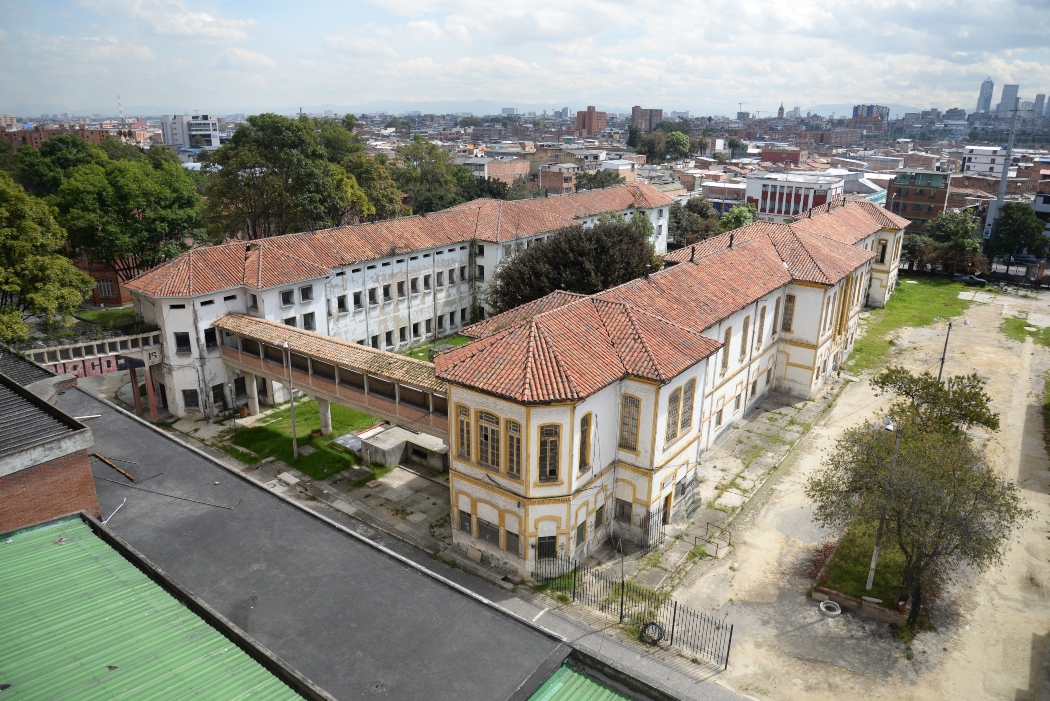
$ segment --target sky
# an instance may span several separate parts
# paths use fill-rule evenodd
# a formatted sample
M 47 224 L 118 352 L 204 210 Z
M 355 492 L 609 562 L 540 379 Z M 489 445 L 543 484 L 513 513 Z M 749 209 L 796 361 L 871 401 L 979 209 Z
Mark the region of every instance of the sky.
M 115 113 L 118 93 L 125 106 L 151 106 L 182 111 L 249 111 L 387 104 L 495 100 L 507 106 L 538 104 L 582 109 L 589 104 L 628 110 L 633 104 L 704 114 L 735 114 L 739 102 L 749 112 L 830 104 L 876 103 L 974 110 L 980 83 L 989 75 L 996 84 L 993 105 L 1004 83 L 1019 83 L 1023 99 L 1050 92 L 1050 0 L 670 0 L 660 3 L 631 0 L 388 0 L 384 1 L 192 0 L 0 0 L 0 112 L 39 105 Z

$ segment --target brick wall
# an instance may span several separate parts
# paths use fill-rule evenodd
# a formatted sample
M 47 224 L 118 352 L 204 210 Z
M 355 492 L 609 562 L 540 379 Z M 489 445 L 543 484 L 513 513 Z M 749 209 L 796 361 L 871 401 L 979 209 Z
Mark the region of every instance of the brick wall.
M 98 517 L 100 512 L 87 453 L 82 450 L 0 478 L 0 532 L 5 532 L 82 509 Z

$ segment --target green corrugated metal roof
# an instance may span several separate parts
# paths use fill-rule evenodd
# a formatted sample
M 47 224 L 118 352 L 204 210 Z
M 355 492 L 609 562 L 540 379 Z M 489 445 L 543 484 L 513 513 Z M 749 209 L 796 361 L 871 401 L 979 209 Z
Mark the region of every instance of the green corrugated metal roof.
M 224 699 L 302 699 L 299 695 L 240 648 L 165 591 L 98 536 L 77 516 L 7 535 L 0 543 L 0 686 L 3 700 L 57 699 L 96 700 L 128 699 L 156 701 L 191 698 Z
M 529 699 L 529 701 L 630 701 L 630 697 L 623 694 L 586 673 L 574 670 L 569 664 L 563 664 Z

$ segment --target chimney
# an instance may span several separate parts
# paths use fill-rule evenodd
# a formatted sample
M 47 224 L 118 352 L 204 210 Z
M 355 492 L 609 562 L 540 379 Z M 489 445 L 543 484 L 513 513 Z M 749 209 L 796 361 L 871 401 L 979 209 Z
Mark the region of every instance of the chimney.
M 735 234 L 736 233 L 731 232 L 730 233 L 728 248 L 732 250 Z
M 645 268 L 644 279 L 647 280 L 649 279 L 649 273 L 651 266 L 651 264 L 646 263 Z
M 695 262 L 695 244 L 691 246 L 691 251 L 690 262 Z

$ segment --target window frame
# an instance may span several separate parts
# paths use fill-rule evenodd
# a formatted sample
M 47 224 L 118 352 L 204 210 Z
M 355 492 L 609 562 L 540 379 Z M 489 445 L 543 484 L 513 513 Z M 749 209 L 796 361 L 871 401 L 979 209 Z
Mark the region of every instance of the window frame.
M 537 429 L 538 447 L 537 464 L 538 468 L 537 479 L 539 483 L 544 484 L 558 483 L 560 479 L 560 456 L 562 425 L 557 423 L 541 424 Z M 544 434 L 550 432 L 549 436 Z
M 642 403 L 641 398 L 634 395 L 624 393 L 621 398 L 620 419 L 618 442 L 618 448 L 624 450 L 637 453 L 640 439 L 640 420 Z M 628 413 L 629 409 L 633 414 L 633 431 L 629 426 L 625 432 L 625 423 L 629 421 Z M 629 408 L 630 400 L 633 400 L 634 406 Z M 625 440 L 625 436 L 631 438 L 633 432 L 633 440 Z
M 472 446 L 471 443 L 472 438 L 470 409 L 463 405 L 457 405 L 456 409 L 457 427 L 457 457 L 470 463 Z
M 505 432 L 507 437 L 506 444 L 506 476 L 515 479 L 520 480 L 522 475 L 522 431 L 520 422 L 512 419 L 506 419 L 504 423 Z
M 763 344 L 763 338 L 765 330 L 765 323 L 767 312 L 767 306 L 763 305 L 760 311 L 755 333 L 755 351 L 761 351 Z
M 306 302 L 313 301 L 313 285 L 305 286 L 299 288 L 300 298 L 300 302 Z
M 578 453 L 578 470 L 582 473 L 588 471 L 591 466 L 591 451 L 593 416 L 591 412 L 587 412 L 580 418 L 580 441 Z
M 314 312 L 309 312 L 302 315 L 303 319 L 303 329 L 307 330 L 316 331 L 316 318 Z
M 748 349 L 750 328 L 750 323 L 751 319 L 750 315 L 746 315 L 742 323 L 741 340 L 738 360 L 742 361 L 746 358 Z
M 793 333 L 793 320 L 797 298 L 795 294 L 785 294 L 784 312 L 782 321 L 781 330 L 788 333 Z
M 295 289 L 285 290 L 280 292 L 280 307 L 290 307 L 294 305 L 295 301 Z
M 720 370 L 721 374 L 725 374 L 728 370 L 729 366 L 732 340 L 732 326 L 729 326 L 724 333 L 722 355 L 720 365 Z
M 477 465 L 500 472 L 500 437 L 501 421 L 499 416 L 484 410 L 477 410 L 475 414 L 475 432 L 477 443 Z
M 678 387 L 673 390 L 668 397 L 667 412 L 665 434 L 665 445 L 672 443 L 679 437 L 679 424 L 682 393 L 682 388 Z
M 691 431 L 692 427 L 692 423 L 695 406 L 696 378 L 691 378 L 683 385 L 682 394 L 682 400 L 679 423 L 679 430 L 682 435 Z
M 473 526 L 473 514 L 462 509 L 459 509 L 458 530 L 472 536 L 474 535 Z M 464 520 L 466 523 L 466 528 L 464 528 Z

